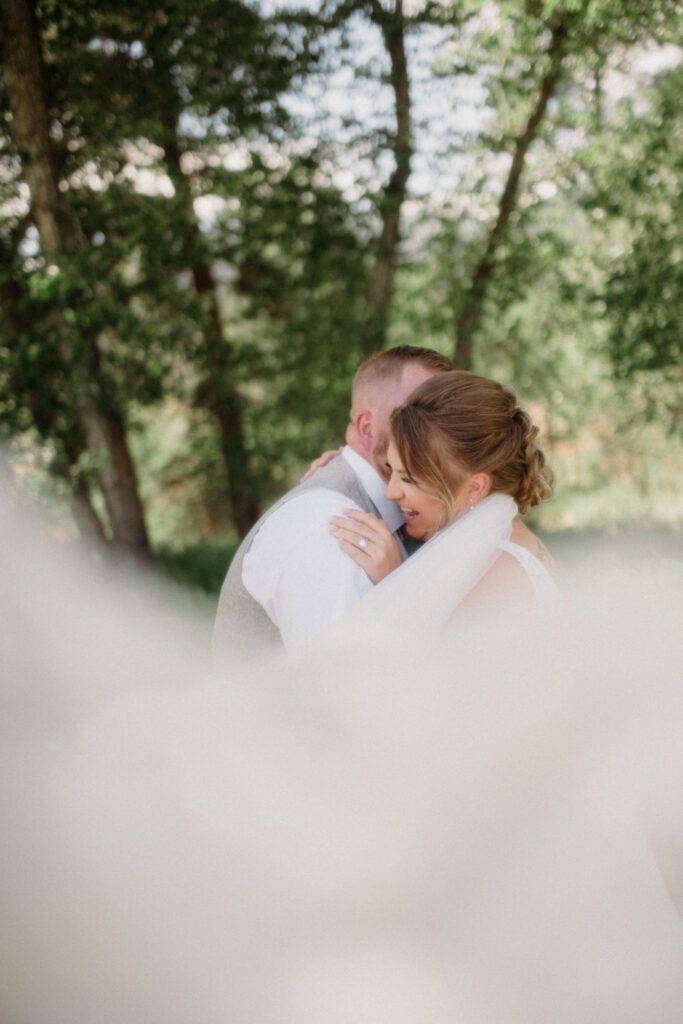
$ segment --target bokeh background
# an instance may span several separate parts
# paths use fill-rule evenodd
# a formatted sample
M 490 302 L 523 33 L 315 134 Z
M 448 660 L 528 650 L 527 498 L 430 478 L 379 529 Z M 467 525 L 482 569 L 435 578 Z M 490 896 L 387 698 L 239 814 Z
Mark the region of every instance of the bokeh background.
M 558 551 L 597 535 L 624 548 L 632 538 L 683 553 L 683 104 L 683 13 L 674 0 L 532 0 L 512 2 L 362 0 L 310 3 L 222 0 L 100 0 L 3 0 L 0 102 L 0 425 L 14 478 L 23 492 L 50 510 L 57 537 L 81 536 L 149 563 L 209 595 L 216 594 L 234 546 L 263 508 L 295 481 L 313 456 L 343 439 L 352 370 L 371 351 L 404 343 L 432 346 L 468 368 L 512 384 L 537 420 L 558 481 L 555 499 L 534 513 L 534 524 Z

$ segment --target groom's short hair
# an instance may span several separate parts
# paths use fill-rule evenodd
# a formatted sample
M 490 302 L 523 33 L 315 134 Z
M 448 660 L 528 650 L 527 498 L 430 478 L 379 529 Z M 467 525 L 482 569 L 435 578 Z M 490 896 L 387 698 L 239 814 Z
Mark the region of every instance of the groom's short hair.
M 383 351 L 374 353 L 359 366 L 354 376 L 352 386 L 352 395 L 356 394 L 359 387 L 373 386 L 398 382 L 406 364 L 415 363 L 422 367 L 435 373 L 446 372 L 456 369 L 454 363 L 447 357 L 432 349 L 409 345 L 402 345 Z

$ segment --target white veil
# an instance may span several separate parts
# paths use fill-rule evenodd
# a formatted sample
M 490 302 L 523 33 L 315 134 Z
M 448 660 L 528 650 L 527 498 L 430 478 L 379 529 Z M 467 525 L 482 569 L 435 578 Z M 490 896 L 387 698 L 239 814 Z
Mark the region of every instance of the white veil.
M 371 638 L 377 619 L 405 632 L 409 645 L 419 630 L 441 633 L 443 621 L 488 565 L 515 512 L 509 499 L 490 499 L 437 538 L 369 596 L 335 651 L 321 650 L 319 659 L 293 656 L 213 681 L 205 670 L 211 621 L 137 574 L 117 572 L 49 540 L 22 510 L 3 503 L 0 492 L 0 615 L 0 696 L 5 704 L 0 726 L 0 917 L 0 1018 L 37 1024 L 114 1024 L 185 1023 L 346 1024 L 351 1021 L 499 1024 L 678 1024 L 683 1018 L 683 853 L 680 663 L 683 659 L 680 577 L 642 574 L 625 586 L 623 573 L 579 593 L 580 618 L 530 644 L 526 635 L 451 648 L 422 649 L 409 659 L 403 646 L 358 650 L 358 639 Z M 650 818 L 670 872 L 664 883 L 640 825 Z
M 440 634 L 455 610 L 487 571 L 500 553 L 500 545 L 509 538 L 513 519 L 517 513 L 517 506 L 510 496 L 498 493 L 490 495 L 452 524 L 438 533 L 416 553 L 370 591 L 337 627 L 348 637 L 350 631 L 356 638 L 390 634 L 414 639 Z

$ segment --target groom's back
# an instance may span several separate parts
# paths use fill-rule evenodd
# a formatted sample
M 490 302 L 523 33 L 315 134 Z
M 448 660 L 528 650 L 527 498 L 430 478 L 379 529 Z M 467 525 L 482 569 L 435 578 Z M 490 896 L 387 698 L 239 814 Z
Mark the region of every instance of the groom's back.
M 243 562 L 257 535 L 266 522 L 295 497 L 316 490 L 337 492 L 355 503 L 363 510 L 376 515 L 377 510 L 360 483 L 352 468 L 343 457 L 338 456 L 308 479 L 288 492 L 261 517 L 240 545 L 231 563 L 221 591 L 213 633 L 213 655 L 222 663 L 238 660 L 251 660 L 273 653 L 282 648 L 281 632 L 262 606 L 252 596 L 243 583 Z

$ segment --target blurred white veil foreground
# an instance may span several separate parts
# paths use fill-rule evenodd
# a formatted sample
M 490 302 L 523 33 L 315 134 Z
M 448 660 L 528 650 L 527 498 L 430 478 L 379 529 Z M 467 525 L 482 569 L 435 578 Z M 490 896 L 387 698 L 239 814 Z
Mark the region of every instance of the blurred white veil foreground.
M 533 639 L 485 634 L 419 648 L 401 636 L 373 644 L 371 628 L 225 679 L 211 678 L 206 662 L 208 624 L 134 574 L 94 566 L 85 557 L 46 540 L 43 528 L 6 501 L 0 510 L 3 717 L 0 858 L 0 1019 L 15 1024 L 458 1024 L 679 1024 L 683 1017 L 683 726 L 681 587 L 665 564 L 577 578 L 563 621 Z

